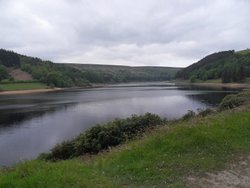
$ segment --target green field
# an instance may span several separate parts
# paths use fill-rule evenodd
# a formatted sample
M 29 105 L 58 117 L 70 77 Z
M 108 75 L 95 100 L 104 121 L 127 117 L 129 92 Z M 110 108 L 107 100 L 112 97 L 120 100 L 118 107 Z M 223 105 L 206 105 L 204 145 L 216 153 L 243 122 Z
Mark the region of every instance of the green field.
M 28 161 L 11 168 L 2 169 L 0 172 L 0 187 L 154 187 L 166 187 L 167 185 L 171 187 L 184 187 L 186 184 L 186 178 L 191 175 L 200 177 L 206 172 L 211 172 L 222 169 L 232 160 L 239 155 L 243 156 L 250 153 L 250 107 L 245 107 L 238 110 L 219 112 L 205 117 L 197 116 L 188 120 L 180 120 L 176 122 L 170 122 L 164 126 L 145 134 L 142 138 L 133 141 L 116 148 L 110 149 L 110 152 L 104 152 L 98 155 L 82 157 L 70 160 L 55 162 L 46 162 L 38 160 Z
M 24 90 L 41 89 L 43 89 L 47 88 L 49 87 L 45 84 L 38 82 L 32 82 L 30 83 L 7 83 L 1 84 L 0 82 L 0 91 L 7 91 Z

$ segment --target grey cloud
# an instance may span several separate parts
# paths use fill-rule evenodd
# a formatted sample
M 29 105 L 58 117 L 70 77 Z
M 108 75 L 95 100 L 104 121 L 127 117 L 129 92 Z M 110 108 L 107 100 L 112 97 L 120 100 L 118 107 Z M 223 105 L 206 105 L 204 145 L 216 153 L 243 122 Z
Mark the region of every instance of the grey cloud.
M 135 65 L 187 66 L 208 54 L 216 51 L 233 49 L 237 50 L 247 48 L 250 43 L 249 33 L 250 31 L 250 23 L 248 19 L 250 15 L 250 2 L 246 0 L 208 0 L 202 1 L 188 0 L 133 0 L 122 1 L 114 0 L 107 1 L 97 0 L 54 0 L 56 1 L 40 0 L 35 1 L 29 0 L 10 0 L 8 1 L 0 1 L 0 6 L 1 10 L 0 15 L 0 36 L 0 47 L 13 50 L 30 55 L 59 62 L 93 63 Z

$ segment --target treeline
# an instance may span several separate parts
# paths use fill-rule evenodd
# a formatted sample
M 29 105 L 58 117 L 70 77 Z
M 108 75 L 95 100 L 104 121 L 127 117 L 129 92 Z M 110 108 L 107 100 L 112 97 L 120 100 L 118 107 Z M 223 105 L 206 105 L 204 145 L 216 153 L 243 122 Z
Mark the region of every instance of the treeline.
M 81 71 L 85 73 L 86 78 L 91 82 L 96 83 L 111 83 L 128 82 L 149 81 L 161 81 L 170 80 L 174 78 L 176 73 L 180 70 L 180 68 L 164 67 L 135 67 L 123 66 L 101 65 L 77 64 L 69 64 L 69 66 L 76 68 Z
M 212 54 L 202 59 L 196 63 L 180 71 L 176 74 L 176 78 L 186 79 L 190 79 L 191 82 L 195 82 L 197 79 L 205 81 L 211 79 L 221 79 L 223 83 L 236 82 L 244 82 L 246 78 L 246 77 L 250 77 L 250 53 L 240 53 L 232 51 L 222 51 L 224 52 L 220 52 Z
M 8 73 L 7 68 L 3 65 L 0 64 L 0 81 L 1 81 L 10 77 Z
M 39 81 L 45 83 L 50 86 L 61 87 L 84 86 L 90 83 L 112 83 L 144 81 L 161 81 L 173 79 L 175 76 L 176 72 L 180 70 L 180 68 L 163 67 L 135 67 L 121 66 L 99 65 L 68 64 L 57 64 L 50 61 L 44 61 L 38 58 L 36 58 L 18 54 L 14 52 L 8 51 L 1 49 L 0 52 L 0 80 L 5 79 L 10 77 L 6 72 L 8 73 L 8 68 L 20 68 L 25 71 L 31 74 L 34 79 Z
M 18 54 L 14 52 L 5 50 L 4 49 L 0 49 L 0 64 L 6 67 L 19 67 L 20 65 L 20 59 Z
M 246 78 L 246 77 L 250 77 L 250 71 L 249 67 L 242 65 L 231 65 L 224 67 L 223 71 L 222 69 L 221 78 L 223 83 L 238 82 L 244 82 Z
M 8 70 L 7 67 L 19 67 L 20 65 L 20 60 L 19 56 L 16 53 L 11 51 L 7 51 L 3 49 L 0 49 L 0 81 L 2 80 L 11 78 L 12 77 L 8 74 Z
M 24 71 L 30 73 L 35 80 L 42 82 L 52 87 L 64 87 L 81 86 L 85 86 L 89 84 L 89 82 L 86 78 L 84 74 L 80 71 L 71 67 L 56 64 L 49 61 L 44 61 L 40 59 L 26 56 L 18 54 L 14 52 L 5 50 L 0 48 L 0 81 L 6 79 L 10 79 L 13 81 L 8 73 L 8 68 L 17 69 L 15 68 L 20 68 Z
M 151 129 L 159 125 L 163 125 L 165 121 L 158 116 L 150 113 L 146 113 L 145 115 L 134 115 L 128 118 L 124 119 L 117 119 L 113 121 L 107 123 L 103 125 L 97 125 L 91 128 L 84 133 L 73 139 L 69 141 L 64 141 L 63 143 L 59 144 L 52 149 L 50 153 L 45 153 L 40 155 L 41 160 L 42 159 L 55 161 L 58 160 L 62 160 L 86 154 L 95 154 L 101 151 L 110 148 L 108 147 L 116 146 L 143 134 L 147 130 Z
M 43 61 L 37 58 L 33 58 L 25 56 L 21 56 L 21 69 L 31 74 L 33 78 L 47 84 L 48 85 L 54 87 L 54 86 L 59 87 L 64 87 L 81 86 L 85 86 L 89 84 L 89 82 L 86 78 L 84 74 L 80 71 L 76 69 L 67 66 L 55 64 L 49 61 Z

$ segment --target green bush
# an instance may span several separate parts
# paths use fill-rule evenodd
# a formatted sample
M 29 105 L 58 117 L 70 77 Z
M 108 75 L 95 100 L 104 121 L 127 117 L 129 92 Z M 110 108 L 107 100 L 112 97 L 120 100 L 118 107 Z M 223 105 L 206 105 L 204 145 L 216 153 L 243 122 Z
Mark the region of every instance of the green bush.
M 32 73 L 32 66 L 31 65 L 27 63 L 23 63 L 22 65 L 21 63 L 21 70 L 25 71 L 29 73 Z
M 242 92 L 238 94 L 234 94 L 228 95 L 225 97 L 224 98 L 220 104 L 219 109 L 220 107 L 220 110 L 230 109 L 240 106 L 244 104 L 249 104 L 250 102 L 250 91 L 244 91 L 246 92 Z
M 224 98 L 220 104 L 220 109 L 231 109 L 235 107 L 239 106 L 243 103 L 242 99 L 238 98 L 237 95 L 231 94 L 232 95 L 228 95 L 225 97 Z
M 188 120 L 196 116 L 196 113 L 194 111 L 190 110 L 182 117 L 182 120 Z
M 197 79 L 196 75 L 192 75 L 190 78 L 190 82 L 193 83 L 195 83 Z
M 94 154 L 113 146 L 116 146 L 136 137 L 141 135 L 146 131 L 144 130 L 150 129 L 158 125 L 162 125 L 166 120 L 162 120 L 159 116 L 149 113 L 145 113 L 147 114 L 139 116 L 137 115 L 132 115 L 131 117 L 124 119 L 116 119 L 103 125 L 97 125 L 91 128 L 74 139 L 70 141 L 66 141 L 62 143 L 57 145 L 47 154 L 41 154 L 40 158 L 47 160 L 51 160 L 53 161 L 58 160 L 62 160 L 82 155 L 89 153 L 90 154 Z
M 64 142 L 55 146 L 51 151 L 52 154 L 53 152 L 53 158 L 57 158 L 66 159 L 71 157 L 74 153 L 74 143 L 71 141 L 64 141 Z
M 215 113 L 215 111 L 209 108 L 205 109 L 198 109 L 198 116 L 200 116 L 204 117 L 211 114 Z
M 0 81 L 9 77 L 9 75 L 6 67 L 5 66 L 0 64 Z

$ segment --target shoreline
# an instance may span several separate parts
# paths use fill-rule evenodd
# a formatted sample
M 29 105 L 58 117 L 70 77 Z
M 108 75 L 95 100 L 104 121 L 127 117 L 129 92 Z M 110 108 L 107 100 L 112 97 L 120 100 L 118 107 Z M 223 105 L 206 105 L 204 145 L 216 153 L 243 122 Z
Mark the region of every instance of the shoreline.
M 250 89 L 250 83 L 195 83 L 179 82 L 175 82 L 176 85 L 185 85 L 196 86 L 212 88 L 219 88 L 236 89 Z
M 90 86 L 80 87 L 75 87 L 59 88 L 55 88 L 39 89 L 35 89 L 19 90 L 4 91 L 0 91 L 0 95 L 10 95 L 21 94 L 25 94 L 42 93 L 48 92 L 61 91 L 71 89 L 76 89 L 80 88 L 83 89 L 94 88 L 98 88 L 110 86 L 109 84 L 94 84 Z
M 177 82 L 173 81 L 172 84 L 173 82 L 176 86 L 180 85 L 185 86 L 195 86 L 211 88 L 218 88 L 237 89 L 250 89 L 250 83 L 195 83 L 181 82 Z M 23 94 L 42 93 L 49 92 L 60 91 L 69 89 L 73 89 L 71 88 L 50 88 L 46 89 L 32 89 L 22 90 L 4 91 L 0 91 L 0 95 L 8 95 Z M 99 88 L 111 86 L 111 84 L 92 84 L 91 86 L 85 87 L 83 88 Z
M 6 91 L 2 91 L 1 90 L 0 95 L 5 95 L 20 94 L 27 94 L 38 93 L 51 92 L 64 90 L 64 88 L 55 88 L 51 89 L 37 89 L 21 90 Z

